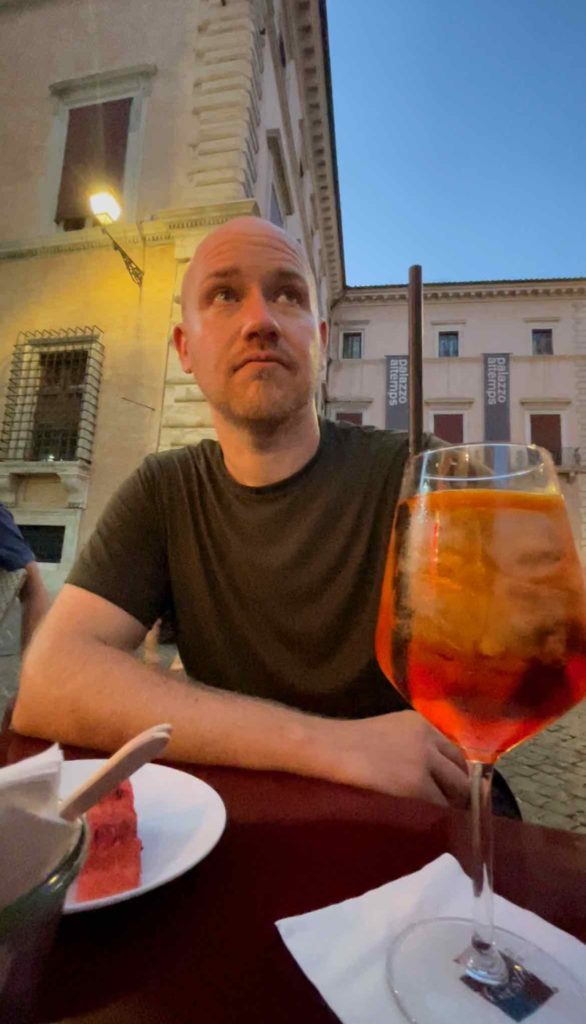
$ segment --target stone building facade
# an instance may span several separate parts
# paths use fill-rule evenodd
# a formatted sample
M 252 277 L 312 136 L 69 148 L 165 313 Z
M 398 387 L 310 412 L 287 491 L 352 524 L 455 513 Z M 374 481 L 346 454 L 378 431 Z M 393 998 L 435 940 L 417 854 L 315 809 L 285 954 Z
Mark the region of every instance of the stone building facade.
M 10 506 L 38 555 L 49 590 L 56 592 L 111 494 L 148 452 L 194 443 L 213 434 L 209 410 L 198 387 L 182 371 L 169 338 L 180 315 L 178 299 L 187 261 L 212 227 L 240 213 L 260 214 L 282 225 L 303 245 L 315 274 L 322 313 L 332 325 L 328 372 L 316 400 L 322 414 L 383 427 L 387 424 L 387 360 L 407 352 L 407 294 L 402 285 L 350 289 L 345 284 L 333 120 L 325 0 L 104 0 L 90 6 L 78 0 L 0 0 L 0 89 L 5 97 L 0 165 L 0 500 Z M 586 539 L 586 280 L 507 281 L 425 285 L 425 427 L 452 439 L 479 440 L 485 437 L 485 358 L 506 355 L 510 438 L 541 441 L 555 450 L 573 523 L 584 548 Z M 144 275 L 140 287 L 92 217 L 86 202 L 93 176 L 113 180 L 124 211 L 109 233 Z
M 486 402 L 495 400 L 493 366 L 503 366 L 503 400 L 508 420 L 499 439 L 539 444 L 551 450 L 561 478 L 575 534 L 582 548 L 586 551 L 586 278 L 555 280 L 474 282 L 424 285 L 424 331 L 423 364 L 424 427 L 451 442 L 479 442 L 491 437 L 491 411 Z M 327 415 L 383 428 L 397 416 L 395 384 L 389 400 L 389 358 L 399 359 L 407 354 L 408 327 L 407 292 L 405 285 L 347 288 L 333 306 L 331 346 L 326 388 Z
M 47 586 L 55 593 L 112 492 L 150 451 L 196 442 L 212 433 L 209 411 L 197 386 L 183 373 L 169 341 L 173 324 L 180 318 L 178 299 L 185 266 L 201 240 L 215 226 L 238 214 L 259 214 L 283 225 L 304 246 L 316 277 L 320 302 L 325 317 L 344 280 L 324 0 L 124 0 L 104 0 L 89 7 L 79 0 L 0 0 L 0 89 L 12 101 L 4 107 L 0 177 L 0 499 L 9 506 L 38 552 Z M 84 203 L 92 178 L 112 177 L 122 204 L 122 218 L 109 228 L 112 237 L 145 274 L 139 287 Z M 96 157 L 95 138 L 103 142 Z

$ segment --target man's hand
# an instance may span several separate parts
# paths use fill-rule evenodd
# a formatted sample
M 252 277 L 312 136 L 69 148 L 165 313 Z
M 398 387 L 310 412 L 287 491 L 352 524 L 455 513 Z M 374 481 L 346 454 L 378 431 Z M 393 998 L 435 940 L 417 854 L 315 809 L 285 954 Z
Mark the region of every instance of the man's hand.
M 469 790 L 465 759 L 459 749 L 445 738 L 414 711 L 404 711 L 368 719 L 331 723 L 335 730 L 331 737 L 338 746 L 339 761 L 335 780 L 395 795 L 419 798 L 441 805 L 467 806 Z

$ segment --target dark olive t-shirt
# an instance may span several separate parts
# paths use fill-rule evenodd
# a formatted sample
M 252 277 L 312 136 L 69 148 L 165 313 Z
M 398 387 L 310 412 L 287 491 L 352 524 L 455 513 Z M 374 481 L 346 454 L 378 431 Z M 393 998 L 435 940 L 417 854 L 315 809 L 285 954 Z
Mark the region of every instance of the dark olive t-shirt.
M 386 550 L 407 449 L 406 435 L 320 421 L 321 441 L 316 455 L 295 475 L 274 485 L 256 488 L 240 485 L 227 473 L 219 443 L 210 441 L 148 457 L 111 500 L 67 580 L 118 605 L 148 627 L 169 607 L 175 618 L 178 648 L 188 675 L 207 684 L 275 700 L 312 712 L 341 717 L 364 717 L 406 706 L 378 667 L 374 654 L 374 635 Z

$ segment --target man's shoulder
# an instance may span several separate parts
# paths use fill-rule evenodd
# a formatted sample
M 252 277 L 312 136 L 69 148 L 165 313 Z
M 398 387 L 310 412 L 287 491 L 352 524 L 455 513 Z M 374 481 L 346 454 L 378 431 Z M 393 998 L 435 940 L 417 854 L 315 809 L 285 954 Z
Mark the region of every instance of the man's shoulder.
M 321 420 L 323 444 L 332 448 L 337 448 L 347 456 L 354 455 L 358 458 L 393 458 L 397 456 L 405 457 L 408 445 L 408 434 L 402 431 L 384 430 L 374 427 L 357 425 L 346 422 L 335 422 L 328 420 Z
M 196 444 L 183 446 L 149 454 L 143 462 L 143 468 L 154 478 L 161 479 L 191 473 L 199 467 L 205 467 L 208 471 L 221 460 L 221 450 L 218 442 L 211 439 L 205 439 Z

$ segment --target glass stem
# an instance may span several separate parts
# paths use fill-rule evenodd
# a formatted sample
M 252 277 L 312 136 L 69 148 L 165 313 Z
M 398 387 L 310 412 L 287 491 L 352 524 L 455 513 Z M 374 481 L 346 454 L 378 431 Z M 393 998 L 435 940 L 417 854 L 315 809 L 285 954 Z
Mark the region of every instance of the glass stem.
M 466 968 L 469 975 L 487 984 L 501 984 L 507 980 L 508 972 L 504 961 L 493 943 L 493 840 L 491 791 L 494 765 L 469 760 L 468 767 L 471 790 L 472 824 L 472 877 L 474 901 L 474 930 Z

